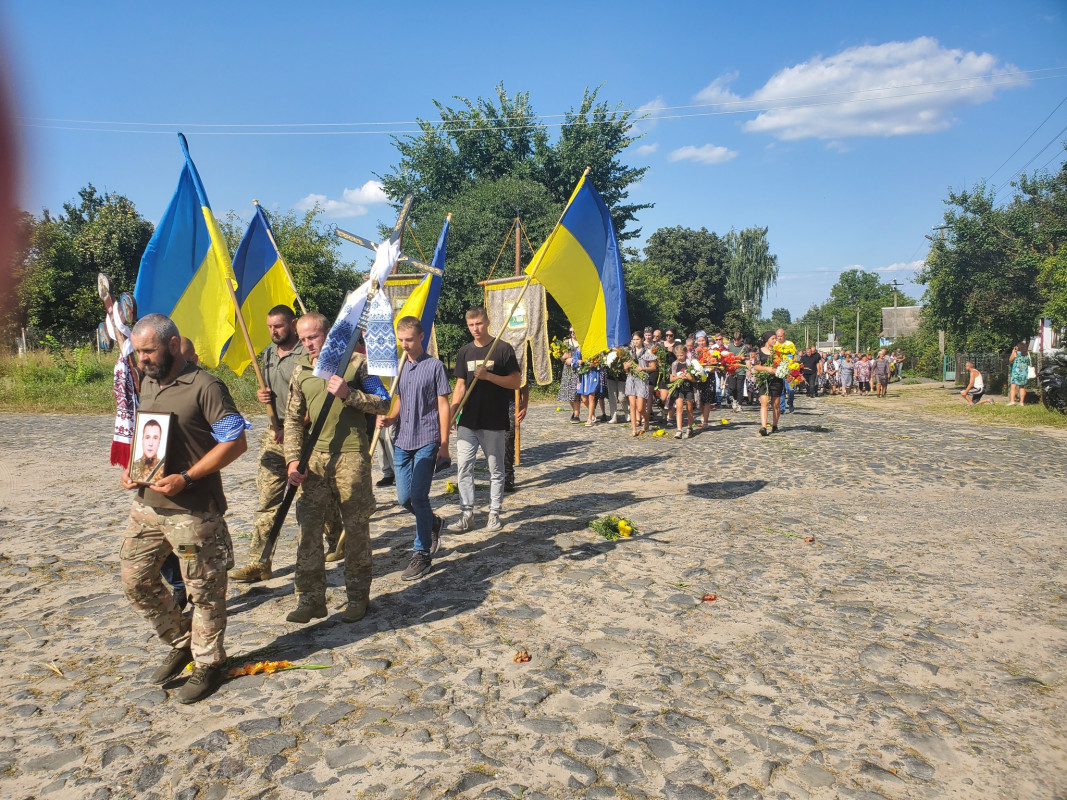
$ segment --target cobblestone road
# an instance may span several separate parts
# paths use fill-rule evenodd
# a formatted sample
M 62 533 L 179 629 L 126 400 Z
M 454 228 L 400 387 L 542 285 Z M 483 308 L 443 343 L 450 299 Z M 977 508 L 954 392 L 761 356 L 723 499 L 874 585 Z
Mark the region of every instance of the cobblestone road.
M 432 573 L 412 585 L 399 581 L 413 531 L 384 489 L 372 525 L 376 569 L 371 611 L 359 625 L 342 624 L 343 574 L 330 566 L 330 618 L 305 627 L 284 622 L 292 606 L 293 528 L 283 534 L 273 580 L 253 587 L 230 585 L 227 648 L 235 665 L 263 657 L 330 667 L 235 679 L 197 706 L 185 707 L 145 680 L 166 653 L 122 597 L 116 558 L 128 500 L 106 462 L 110 422 L 103 417 L 0 415 L 0 709 L 0 796 L 10 797 L 250 798 L 254 797 L 509 798 L 1067 798 L 1067 533 L 1063 501 L 1067 440 L 1061 434 L 994 428 L 860 409 L 828 399 L 799 402 L 779 434 L 761 440 L 751 410 L 686 440 L 631 438 L 626 425 L 573 426 L 551 405 L 534 406 L 524 430 L 518 492 L 506 497 L 503 532 L 475 531 L 446 537 Z M 243 563 L 254 496 L 254 459 L 250 454 L 225 472 L 238 563 Z M 638 536 L 605 542 L 585 527 L 591 517 L 618 513 L 635 520 Z M 434 483 L 434 506 L 451 518 L 459 509 L 443 478 Z M 527 664 L 512 660 L 520 648 L 533 656 Z

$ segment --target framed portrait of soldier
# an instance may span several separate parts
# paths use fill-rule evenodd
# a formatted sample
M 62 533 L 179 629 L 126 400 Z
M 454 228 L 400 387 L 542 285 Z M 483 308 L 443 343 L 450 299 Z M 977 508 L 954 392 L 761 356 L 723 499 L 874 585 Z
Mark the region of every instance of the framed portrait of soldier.
M 133 444 L 131 450 L 131 460 L 128 471 L 131 481 L 144 485 L 151 484 L 167 474 L 166 465 L 167 448 L 172 418 L 170 413 L 148 413 L 139 411 L 136 416 Z

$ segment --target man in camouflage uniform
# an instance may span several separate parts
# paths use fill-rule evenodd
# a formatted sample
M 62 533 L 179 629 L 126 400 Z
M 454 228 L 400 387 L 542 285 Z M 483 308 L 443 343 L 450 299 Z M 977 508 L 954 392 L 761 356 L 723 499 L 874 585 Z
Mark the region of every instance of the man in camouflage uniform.
M 290 483 L 303 487 L 297 502 L 299 533 L 295 583 L 298 605 L 286 620 L 302 623 L 328 615 L 325 601 L 326 579 L 322 536 L 331 503 L 339 505 L 345 532 L 344 547 L 345 577 L 348 605 L 342 620 L 353 623 L 364 617 L 369 599 L 372 563 L 368 521 L 374 509 L 366 413 L 379 415 L 388 413 L 388 393 L 374 394 L 363 390 L 368 376 L 365 356 L 355 352 L 345 371 L 327 381 L 312 374 L 328 330 L 328 321 L 320 314 L 311 312 L 297 321 L 297 332 L 307 352 L 298 362 L 291 380 L 285 419 L 284 451 Z M 321 434 L 313 448 L 305 474 L 296 470 L 306 434 L 304 423 L 305 415 L 316 420 L 328 393 L 336 397 Z
M 130 337 L 144 374 L 140 395 L 140 408 L 147 412 L 172 414 L 168 453 L 171 473 L 146 486 L 138 486 L 123 469 L 122 486 L 136 492 L 120 553 L 122 583 L 129 601 L 153 626 L 159 638 L 173 648 L 166 660 L 151 676 L 151 682 L 162 685 L 179 676 L 191 659 L 196 665 L 192 675 L 178 693 L 180 703 L 193 703 L 211 694 L 223 680 L 228 549 L 223 518 L 226 507 L 220 471 L 246 451 L 245 424 L 225 386 L 220 380 L 184 359 L 177 327 L 165 316 L 151 313 L 136 323 Z M 163 586 L 159 568 L 173 551 L 178 552 L 187 593 L 195 605 L 191 621 L 182 616 L 172 593 Z
M 260 453 L 256 482 L 260 498 L 254 513 L 253 530 L 247 565 L 229 572 L 230 579 L 242 583 L 253 583 L 272 578 L 272 553 L 263 559 L 266 538 L 286 490 L 288 475 L 283 449 L 284 429 L 272 430 L 268 427 L 260 438 Z M 257 390 L 257 401 L 274 408 L 276 418 L 282 421 L 287 406 L 290 380 L 297 362 L 306 352 L 296 334 L 294 311 L 288 306 L 279 304 L 269 311 L 266 320 L 272 342 L 263 353 L 261 368 L 267 388 Z M 340 532 L 340 524 L 335 502 L 330 502 L 331 520 L 326 529 L 326 538 L 331 549 L 335 548 Z M 298 503 L 297 518 L 299 524 L 300 507 Z

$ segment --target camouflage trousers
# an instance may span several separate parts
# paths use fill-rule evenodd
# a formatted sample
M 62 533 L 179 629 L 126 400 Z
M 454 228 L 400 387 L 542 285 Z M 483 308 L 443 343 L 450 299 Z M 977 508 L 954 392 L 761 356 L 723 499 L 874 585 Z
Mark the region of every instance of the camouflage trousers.
M 258 504 L 254 512 L 252 539 L 249 548 L 248 564 L 259 562 L 264 554 L 266 539 L 285 493 L 288 482 L 287 467 L 283 452 L 283 444 L 274 442 L 274 433 L 268 428 L 259 440 L 261 446 L 256 483 L 259 494 Z M 326 542 L 331 551 L 335 549 L 342 530 L 341 515 L 335 504 L 331 502 L 324 531 Z M 296 511 L 298 526 L 300 523 L 301 505 L 298 501 Z M 267 555 L 267 562 L 273 558 L 273 552 Z
M 174 648 L 190 647 L 196 664 L 219 665 L 226 657 L 223 642 L 227 619 L 226 607 L 227 565 L 230 554 L 222 515 L 213 506 L 209 511 L 199 512 L 153 508 L 134 501 L 120 552 L 121 578 L 126 596 L 131 604 L 153 627 L 160 640 Z M 182 615 L 169 588 L 164 586 L 159 571 L 163 562 L 172 551 L 177 552 L 188 597 L 195 604 L 191 622 Z
M 361 452 L 331 453 L 313 452 L 309 461 L 308 471 L 297 499 L 297 511 L 300 529 L 294 580 L 298 600 L 317 604 L 325 602 L 326 578 L 323 544 L 323 531 L 332 509 L 339 509 L 345 532 L 344 559 L 346 591 L 349 602 L 358 602 L 369 597 L 371 581 L 372 561 L 369 532 L 369 519 L 375 508 L 369 460 L 366 454 Z

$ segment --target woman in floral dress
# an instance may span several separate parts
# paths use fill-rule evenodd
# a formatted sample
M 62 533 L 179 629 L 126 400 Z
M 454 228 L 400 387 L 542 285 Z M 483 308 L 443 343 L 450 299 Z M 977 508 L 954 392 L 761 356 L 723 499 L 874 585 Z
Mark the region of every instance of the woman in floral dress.
M 577 342 L 574 337 L 573 327 L 569 332 L 568 338 L 564 340 L 564 345 L 567 349 L 563 358 L 563 368 L 560 381 L 560 387 L 556 401 L 569 403 L 572 409 L 572 414 L 570 421 L 575 423 L 580 422 L 579 412 L 581 405 L 576 392 L 578 379 L 576 368 L 572 364 L 577 348 Z

